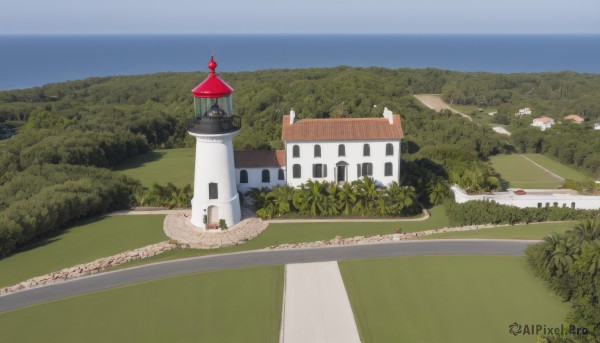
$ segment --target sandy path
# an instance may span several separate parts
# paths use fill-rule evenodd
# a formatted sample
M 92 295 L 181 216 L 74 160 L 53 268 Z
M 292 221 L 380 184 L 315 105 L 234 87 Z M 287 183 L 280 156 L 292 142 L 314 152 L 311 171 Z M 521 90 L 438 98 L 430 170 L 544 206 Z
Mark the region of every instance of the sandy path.
M 332 342 L 342 342 L 346 343 L 361 342 L 353 315 L 337 262 L 326 262 L 295 264 L 286 264 L 286 273 L 284 303 L 280 341 L 284 343 L 305 343 L 316 342 L 321 343 Z
M 442 99 L 440 94 L 418 94 L 413 96 L 416 98 L 426 106 L 429 108 L 434 110 L 438 112 L 444 109 L 449 110 L 466 118 L 471 121 L 473 121 L 471 117 L 452 108 L 446 103 Z

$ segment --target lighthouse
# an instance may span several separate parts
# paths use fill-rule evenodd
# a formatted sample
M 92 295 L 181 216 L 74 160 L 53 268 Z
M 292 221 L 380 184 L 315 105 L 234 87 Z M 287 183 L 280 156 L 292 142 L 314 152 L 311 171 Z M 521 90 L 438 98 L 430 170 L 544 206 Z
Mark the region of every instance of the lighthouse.
M 215 71 L 217 65 L 212 56 L 208 64 L 209 72 L 208 77 L 192 90 L 194 98 L 194 116 L 188 124 L 188 133 L 196 138 L 195 168 L 194 181 L 194 195 L 192 201 L 192 208 L 191 223 L 197 227 L 206 228 L 216 228 L 223 219 L 229 228 L 239 222 L 241 218 L 240 203 L 236 186 L 234 159 L 232 140 L 238 133 L 241 127 L 241 122 L 239 117 L 233 115 L 232 98 L 233 88 L 218 77 Z

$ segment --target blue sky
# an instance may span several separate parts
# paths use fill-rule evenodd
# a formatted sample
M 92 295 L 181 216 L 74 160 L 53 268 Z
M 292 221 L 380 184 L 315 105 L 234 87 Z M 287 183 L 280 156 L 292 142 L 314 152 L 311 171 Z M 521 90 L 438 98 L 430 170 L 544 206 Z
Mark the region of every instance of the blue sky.
M 359 0 L 294 0 L 216 0 L 210 1 L 172 0 L 159 2 L 132 0 L 2 0 L 0 15 L 0 34 L 75 33 L 79 34 L 96 33 L 114 34 L 119 33 L 191 33 L 195 34 L 236 33 L 565 33 L 600 33 L 600 0 Z

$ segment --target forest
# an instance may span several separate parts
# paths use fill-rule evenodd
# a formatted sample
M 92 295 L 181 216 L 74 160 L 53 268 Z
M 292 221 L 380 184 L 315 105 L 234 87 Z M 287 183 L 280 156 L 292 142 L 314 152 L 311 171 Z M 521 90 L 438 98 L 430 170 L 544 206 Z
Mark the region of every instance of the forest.
M 412 69 L 358 68 L 342 66 L 336 68 L 282 69 L 219 74 L 233 89 L 234 113 L 242 118 L 242 130 L 233 143 L 236 150 L 281 149 L 281 118 L 293 107 L 299 118 L 356 117 L 380 116 L 385 106 L 400 114 L 406 138 L 402 143 L 403 155 L 401 185 L 414 188 L 416 200 L 423 204 L 442 201 L 431 194 L 441 194 L 444 186 L 455 182 L 471 192 L 489 191 L 501 187 L 497 175 L 487 160 L 488 156 L 517 149 L 542 152 L 598 173 L 600 150 L 590 135 L 591 144 L 580 139 L 557 139 L 558 135 L 516 134 L 510 143 L 487 127 L 460 119 L 450 112 L 437 113 L 422 106 L 412 95 L 420 93 L 442 93 L 447 100 L 455 102 L 505 106 L 508 111 L 530 104 L 558 113 L 581 113 L 590 121 L 600 117 L 600 78 L 596 75 L 570 73 L 518 74 L 463 73 L 433 69 Z M 186 132 L 185 122 L 193 114 L 191 89 L 206 77 L 206 72 L 194 72 L 96 78 L 52 84 L 28 89 L 0 92 L 0 124 L 18 132 L 14 137 L 0 141 L 0 254 L 6 254 L 33 239 L 83 217 L 148 201 L 139 183 L 110 172 L 113 167 L 128 158 L 156 148 L 191 147 L 194 142 Z M 61 197 L 72 197 L 83 204 L 76 211 L 57 207 Z M 595 133 L 574 127 L 572 137 Z M 21 219 L 26 203 L 39 204 Z M 182 197 L 171 203 L 185 203 L 186 190 L 176 191 Z M 93 192 L 94 198 L 75 198 L 82 193 Z M 158 194 L 169 185 L 156 187 L 149 192 Z M 557 145 L 566 143 L 572 153 L 566 153 Z M 81 187 L 81 192 L 69 191 Z

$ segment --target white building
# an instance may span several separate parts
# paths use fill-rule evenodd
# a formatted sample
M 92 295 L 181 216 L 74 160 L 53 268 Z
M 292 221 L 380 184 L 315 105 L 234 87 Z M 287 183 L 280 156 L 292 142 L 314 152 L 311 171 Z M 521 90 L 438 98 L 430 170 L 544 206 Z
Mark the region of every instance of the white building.
M 594 130 L 600 130 L 600 122 L 596 123 L 594 125 Z
M 517 116 L 531 115 L 532 113 L 531 109 L 529 108 L 521 108 L 523 109 L 519 109 L 515 114 Z
M 554 119 L 544 116 L 542 117 L 533 119 L 531 126 L 538 127 L 543 131 L 553 126 L 555 123 Z
M 319 119 L 297 119 L 293 110 L 283 118 L 282 139 L 285 149 L 276 151 L 252 151 L 236 152 L 235 166 L 238 189 L 244 191 L 253 188 L 269 187 L 286 184 L 295 187 L 307 182 L 309 179 L 334 182 L 341 184 L 359 179 L 365 176 L 372 177 L 378 185 L 387 185 L 394 181 L 399 182 L 400 176 L 400 145 L 403 133 L 399 115 L 395 115 L 386 108 L 382 118 L 341 118 Z
M 566 207 L 576 209 L 584 209 L 593 210 L 600 209 L 600 196 L 581 195 L 577 192 L 573 190 L 569 190 L 555 189 L 551 190 L 547 189 L 532 189 L 518 190 L 510 189 L 504 192 L 493 192 L 485 194 L 476 194 L 472 195 L 456 185 L 451 187 L 454 194 L 456 203 L 464 203 L 468 201 L 492 201 L 498 204 L 504 205 L 515 206 L 521 208 Z

